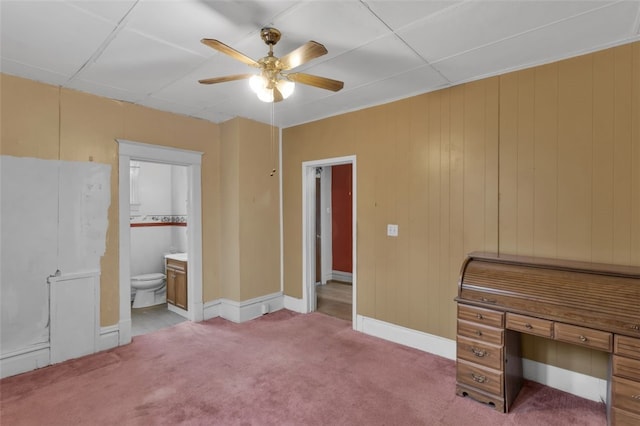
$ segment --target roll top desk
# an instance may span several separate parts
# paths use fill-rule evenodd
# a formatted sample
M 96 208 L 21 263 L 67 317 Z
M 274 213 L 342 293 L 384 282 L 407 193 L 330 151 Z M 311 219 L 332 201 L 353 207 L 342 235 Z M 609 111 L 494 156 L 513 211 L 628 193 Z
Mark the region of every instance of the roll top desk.
M 520 333 L 526 333 L 607 352 L 611 355 L 610 391 L 607 403 L 609 423 L 615 425 L 640 425 L 640 267 L 623 266 L 474 252 L 468 255 L 462 266 L 456 300 L 458 305 L 457 326 L 457 370 L 456 393 L 490 405 L 499 411 L 508 412 L 520 389 L 522 382 L 522 365 L 520 347 Z

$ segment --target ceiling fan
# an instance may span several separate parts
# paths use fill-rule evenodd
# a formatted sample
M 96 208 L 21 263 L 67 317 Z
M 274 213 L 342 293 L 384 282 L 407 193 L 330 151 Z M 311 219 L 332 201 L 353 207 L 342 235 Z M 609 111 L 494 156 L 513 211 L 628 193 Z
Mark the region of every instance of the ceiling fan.
M 262 40 L 270 47 L 267 56 L 254 60 L 225 44 L 215 39 L 201 39 L 202 43 L 248 65 L 260 69 L 259 74 L 238 74 L 198 80 L 202 84 L 212 84 L 244 79 L 248 79 L 251 87 L 257 95 L 259 99 L 265 102 L 278 102 L 290 96 L 294 90 L 295 82 L 337 92 L 343 88 L 344 82 L 304 73 L 288 71 L 316 58 L 328 53 L 323 45 L 314 41 L 309 41 L 291 52 L 280 58 L 273 56 L 273 46 L 281 39 L 281 32 L 274 28 L 266 27 L 261 29 L 260 33 Z

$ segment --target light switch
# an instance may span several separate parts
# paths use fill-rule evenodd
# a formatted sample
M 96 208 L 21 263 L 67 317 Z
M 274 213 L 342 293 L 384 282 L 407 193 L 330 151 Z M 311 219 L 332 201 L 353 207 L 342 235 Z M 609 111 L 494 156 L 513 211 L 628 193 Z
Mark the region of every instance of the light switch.
M 396 224 L 388 224 L 387 227 L 387 236 L 396 237 L 398 236 L 398 225 Z

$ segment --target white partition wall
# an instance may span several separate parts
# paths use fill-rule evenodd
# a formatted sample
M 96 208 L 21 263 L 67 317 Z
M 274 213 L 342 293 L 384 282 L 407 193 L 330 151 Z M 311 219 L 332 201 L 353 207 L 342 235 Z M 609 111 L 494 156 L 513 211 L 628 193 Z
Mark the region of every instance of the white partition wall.
M 3 156 L 0 160 L 0 226 L 1 237 L 0 300 L 0 375 L 4 377 L 95 351 L 95 342 L 98 337 L 99 300 L 96 296 L 99 279 L 100 258 L 105 252 L 108 207 L 110 203 L 110 165 Z M 91 277 L 78 281 L 61 292 L 50 293 L 52 283 L 65 277 Z M 61 340 L 57 333 L 63 331 L 68 324 L 83 323 L 91 323 L 90 329 L 82 331 L 76 326 Z M 55 341 L 58 345 L 56 357 L 52 357 L 50 351 Z M 54 311 L 65 315 L 52 315 Z

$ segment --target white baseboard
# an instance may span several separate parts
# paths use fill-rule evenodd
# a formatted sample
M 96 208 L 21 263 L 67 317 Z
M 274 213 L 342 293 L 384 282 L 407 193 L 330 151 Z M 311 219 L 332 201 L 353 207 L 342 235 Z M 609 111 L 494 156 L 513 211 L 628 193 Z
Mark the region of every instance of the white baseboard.
M 275 293 L 240 302 L 227 299 L 220 299 L 219 316 L 232 322 L 241 323 L 258 317 L 262 315 L 282 309 L 284 308 L 283 295 L 281 292 Z
M 305 307 L 304 300 L 285 295 L 284 296 L 284 308 L 298 313 L 306 313 Z
M 524 378 L 564 391 L 583 398 L 599 402 L 607 402 L 607 380 L 594 377 L 538 362 L 527 359 L 523 359 L 523 374 Z
M 111 326 L 101 327 L 99 336 L 97 344 L 97 351 L 101 351 L 110 349 L 119 346 L 119 328 L 118 324 L 116 324 Z
M 370 335 L 417 349 L 453 360 L 456 360 L 456 342 L 452 340 L 433 335 L 364 316 L 357 315 L 356 320 L 356 330 Z
M 523 359 L 523 374 L 524 378 L 544 385 L 564 391 L 583 398 L 595 401 L 607 401 L 607 380 L 602 379 L 541 363 L 527 359 Z M 360 315 L 357 315 L 356 330 L 364 333 L 450 359 L 456 360 L 456 344 L 455 340 L 448 339 Z
M 220 310 L 221 303 L 220 299 L 204 303 L 203 310 L 203 319 L 206 320 L 218 317 L 220 316 Z
M 353 274 L 349 272 L 340 271 L 334 270 L 332 270 L 331 275 L 331 279 L 339 281 L 352 283 L 353 281 Z
M 43 344 L 35 345 L 29 348 L 2 354 L 0 358 L 0 378 L 4 378 L 44 367 L 50 365 L 50 347 L 48 342 Z

